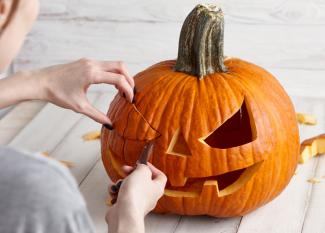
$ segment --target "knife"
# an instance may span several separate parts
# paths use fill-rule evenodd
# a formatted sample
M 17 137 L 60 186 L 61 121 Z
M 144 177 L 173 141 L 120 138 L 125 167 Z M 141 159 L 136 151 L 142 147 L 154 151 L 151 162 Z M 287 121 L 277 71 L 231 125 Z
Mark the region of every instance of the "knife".
M 152 154 L 154 143 L 152 139 L 151 141 L 147 142 L 144 147 L 137 161 L 138 164 L 142 164 L 147 165 L 149 159 L 151 154 Z M 112 198 L 110 202 L 112 205 L 116 203 L 119 190 L 122 184 L 123 180 L 120 180 L 115 183 L 115 184 L 111 186 L 111 193 L 114 194 L 115 197 Z

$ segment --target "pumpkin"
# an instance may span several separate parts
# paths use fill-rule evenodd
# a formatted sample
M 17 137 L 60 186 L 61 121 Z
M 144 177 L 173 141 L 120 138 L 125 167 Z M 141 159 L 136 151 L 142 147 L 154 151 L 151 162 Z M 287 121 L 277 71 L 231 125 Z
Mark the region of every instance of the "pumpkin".
M 177 60 L 169 60 L 158 63 L 137 74 L 135 80 L 137 92 L 135 104 L 128 103 L 121 95 L 116 95 L 109 108 L 108 115 L 113 122 L 114 130 L 110 131 L 103 127 L 101 139 L 103 163 L 112 181 L 125 177 L 120 167 L 125 164 L 134 166 L 146 142 L 154 140 L 154 147 L 150 162 L 164 172 L 168 178 L 164 195 L 159 201 L 154 211 L 160 213 L 174 213 L 184 215 L 208 215 L 218 217 L 226 217 L 243 215 L 270 201 L 284 189 L 295 172 L 299 154 L 299 136 L 295 113 L 291 100 L 278 82 L 269 72 L 258 66 L 238 58 L 224 57 L 223 52 L 224 18 L 221 9 L 212 5 L 197 5 L 186 19 L 181 30 Z

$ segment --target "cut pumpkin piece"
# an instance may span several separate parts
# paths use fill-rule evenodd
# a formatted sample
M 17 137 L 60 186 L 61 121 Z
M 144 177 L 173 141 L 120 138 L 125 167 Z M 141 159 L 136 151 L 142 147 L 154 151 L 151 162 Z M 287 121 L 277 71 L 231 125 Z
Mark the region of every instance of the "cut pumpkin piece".
M 314 178 L 311 178 L 307 180 L 309 183 L 316 184 L 321 182 L 321 180 L 317 178 L 313 177 Z
M 58 160 L 54 158 L 50 157 L 50 155 L 48 151 L 44 151 L 40 153 L 42 156 L 52 159 L 56 160 L 62 164 L 63 165 L 69 168 L 71 168 L 75 166 L 75 163 L 70 161 L 64 160 Z
M 313 115 L 306 114 L 302 113 L 296 113 L 297 120 L 299 124 L 311 125 L 315 125 L 317 124 L 317 120 L 315 116 Z
M 120 117 L 114 122 L 113 123 L 114 128 L 118 135 L 125 139 L 143 141 L 147 141 L 152 140 L 160 136 L 160 135 L 150 124 L 144 117 L 137 107 L 133 104 L 128 104 L 126 109 L 120 114 L 124 114 L 124 117 Z
M 82 138 L 85 141 L 90 141 L 99 139 L 101 135 L 101 132 L 99 131 L 93 131 L 89 132 L 83 135 Z
M 301 147 L 301 152 L 299 160 L 299 163 L 305 163 L 313 157 L 325 153 L 325 134 L 322 134 L 317 136 L 306 140 L 302 142 Z

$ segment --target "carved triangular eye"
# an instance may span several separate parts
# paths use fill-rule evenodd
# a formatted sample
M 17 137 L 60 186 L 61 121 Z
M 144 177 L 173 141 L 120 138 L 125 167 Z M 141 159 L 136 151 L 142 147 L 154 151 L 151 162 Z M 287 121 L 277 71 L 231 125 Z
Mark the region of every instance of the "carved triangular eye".
M 175 155 L 180 156 L 190 156 L 191 154 L 191 153 L 186 142 L 184 137 L 180 130 L 181 129 L 177 129 L 170 143 L 166 153 Z
M 254 141 L 256 138 L 256 129 L 254 121 L 252 118 L 250 111 L 244 101 L 240 109 L 230 118 L 219 127 L 207 137 L 204 140 L 205 143 L 214 148 L 224 149 L 238 146 Z

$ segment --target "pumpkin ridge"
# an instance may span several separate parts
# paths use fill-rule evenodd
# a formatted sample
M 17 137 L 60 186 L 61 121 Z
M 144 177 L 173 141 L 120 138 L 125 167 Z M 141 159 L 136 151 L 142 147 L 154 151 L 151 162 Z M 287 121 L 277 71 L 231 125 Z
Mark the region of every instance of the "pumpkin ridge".
M 164 89 L 168 90 L 172 90 L 169 93 L 167 92 L 156 97 L 155 100 L 156 105 L 155 106 L 151 105 L 151 106 L 146 105 L 146 106 L 143 110 L 145 111 L 141 114 L 147 118 L 149 117 L 147 116 L 146 116 L 148 111 L 153 112 L 155 112 L 155 114 L 152 114 L 151 118 L 155 115 L 155 121 L 159 123 L 157 123 L 157 126 L 151 126 L 157 128 L 158 133 L 159 131 L 160 123 L 161 123 L 163 118 L 163 116 L 166 112 L 168 108 L 165 107 L 168 106 L 169 101 L 171 100 L 176 91 L 175 90 L 179 88 L 180 85 L 185 84 L 186 77 L 182 77 L 179 79 L 175 79 L 168 74 L 167 77 L 164 77 L 164 80 L 159 80 L 163 82 L 164 83 L 156 83 L 156 86 L 160 86 L 158 87 L 164 86 Z M 151 97 L 146 97 L 148 101 L 148 98 L 152 99 L 156 96 L 149 96 Z M 157 108 L 162 109 L 164 110 L 162 111 L 156 111 Z M 154 89 L 149 92 L 151 93 L 155 92 L 155 90 Z M 152 121 L 152 119 L 147 119 L 149 120 L 147 121 Z M 160 114 L 158 116 L 157 113 L 158 113 Z M 164 84 L 167 83 L 167 85 Z
M 185 81 L 188 77 L 186 74 L 178 83 L 174 85 L 174 92 L 172 92 L 172 94 L 180 96 L 186 91 L 186 84 L 187 86 L 189 82 Z M 162 122 L 160 119 L 164 119 L 164 117 L 163 117 L 166 113 L 167 109 L 168 108 L 164 108 L 164 110 L 161 114 L 160 116 L 158 128 L 159 130 L 162 126 Z M 167 169 L 168 164 L 167 163 L 167 156 L 164 156 L 164 163 L 163 170 Z M 170 95 L 167 101 L 166 106 L 167 106 L 170 101 L 175 99 L 172 99 L 172 95 Z M 180 126 L 180 122 L 179 121 L 179 126 L 180 130 L 183 134 L 184 138 L 186 137 Z M 172 139 L 172 137 L 168 138 L 168 145 Z M 181 111 L 180 114 L 183 114 L 183 111 Z M 181 172 L 181 169 L 179 169 L 179 172 Z M 170 114 L 168 113 L 166 114 L 168 115 Z M 176 91 L 177 89 L 178 91 L 178 92 Z M 176 98 L 178 97 L 173 97 Z M 166 150 L 168 149 L 167 147 Z M 186 162 L 185 163 L 186 165 Z M 186 170 L 186 167 L 185 168 Z M 184 174 L 183 175 L 184 177 Z
M 137 103 L 137 107 L 139 111 L 144 118 L 146 118 L 148 122 L 152 122 L 152 119 L 147 119 L 149 117 L 145 116 L 147 115 L 147 111 L 154 112 L 156 112 L 156 108 L 158 108 L 161 101 L 164 97 L 161 93 L 158 97 L 155 96 L 156 92 L 159 92 L 160 86 L 165 85 L 164 88 L 167 89 L 174 84 L 173 82 L 169 82 L 168 79 L 173 79 L 169 77 L 171 73 L 167 72 L 165 74 L 158 78 L 152 83 L 153 87 L 149 85 L 142 90 L 143 95 L 139 96 L 139 99 Z M 156 101 L 155 102 L 156 106 L 151 105 L 149 106 L 148 107 L 147 102 L 149 99 L 153 99 L 153 97 Z M 148 96 L 148 93 L 152 93 L 155 95 Z M 156 128 L 153 124 L 152 127 L 157 129 L 158 132 L 158 125 Z M 161 120 L 156 118 L 155 120 Z M 171 81 L 175 81 L 177 80 L 173 80 Z M 165 84 L 166 82 L 167 84 L 166 86 Z M 160 97 L 160 99 L 157 98 Z M 139 109 L 142 108 L 141 110 Z

